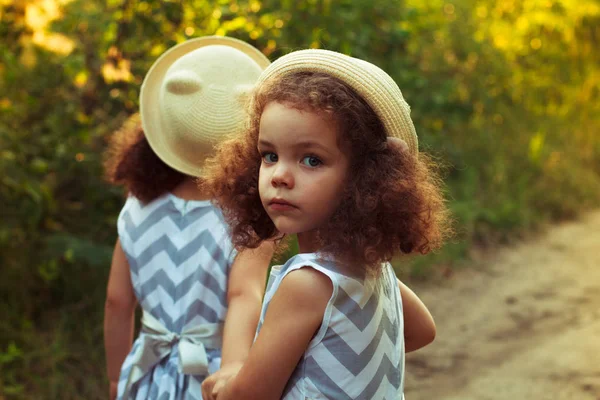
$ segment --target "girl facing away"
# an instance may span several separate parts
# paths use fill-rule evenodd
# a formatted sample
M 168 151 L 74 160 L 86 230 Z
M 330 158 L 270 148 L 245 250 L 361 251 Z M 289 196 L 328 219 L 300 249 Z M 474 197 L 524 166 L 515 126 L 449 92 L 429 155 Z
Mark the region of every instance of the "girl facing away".
M 256 49 L 241 41 L 229 38 L 205 37 L 187 41 L 170 49 L 156 61 L 144 79 L 140 96 L 140 118 L 133 118 L 114 137 L 106 165 L 109 179 L 115 184 L 126 186 L 129 195 L 117 220 L 118 238 L 114 251 L 107 291 L 104 325 L 106 357 L 111 399 L 201 399 L 201 383 L 208 374 L 218 369 L 221 362 L 225 366 L 245 359 L 253 340 L 259 316 L 266 272 L 274 247 L 269 243 L 237 253 L 228 234 L 222 212 L 212 204 L 209 194 L 198 189 L 197 180 L 202 180 L 204 160 L 213 150 L 213 146 L 230 134 L 234 134 L 243 124 L 246 95 L 270 61 Z M 140 334 L 132 345 L 136 304 L 141 306 L 143 313 Z
M 203 385 L 203 399 L 231 400 L 256 399 L 337 399 L 403 399 L 404 354 L 428 344 L 435 337 L 435 325 L 427 309 L 414 293 L 397 279 L 388 260 L 400 253 L 426 253 L 439 246 L 448 232 L 448 215 L 441 190 L 441 182 L 432 171 L 433 162 L 417 150 L 417 138 L 408 107 L 397 85 L 384 71 L 367 62 L 327 50 L 301 50 L 282 56 L 263 72 L 251 101 L 249 128 L 244 135 L 223 144 L 207 171 L 205 182 L 220 205 L 231 228 L 233 243 L 242 248 L 253 248 L 266 241 L 295 233 L 301 252 L 271 272 L 255 340 L 247 359 L 208 378 Z

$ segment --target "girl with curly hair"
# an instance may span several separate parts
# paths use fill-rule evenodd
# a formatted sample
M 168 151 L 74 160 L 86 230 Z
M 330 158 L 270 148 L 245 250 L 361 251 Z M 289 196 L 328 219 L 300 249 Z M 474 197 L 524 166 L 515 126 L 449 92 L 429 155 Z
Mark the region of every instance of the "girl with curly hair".
M 245 359 L 252 343 L 259 317 L 265 277 L 274 248 L 271 243 L 237 253 L 228 234 L 221 211 L 213 205 L 208 194 L 198 189 L 196 181 L 204 176 L 204 161 L 215 144 L 242 127 L 247 93 L 269 62 L 265 56 L 249 44 L 230 38 L 205 37 L 187 41 L 170 49 L 155 62 L 144 79 L 140 96 L 140 117 L 133 117 L 113 138 L 106 164 L 108 177 L 112 183 L 125 186 L 129 195 L 117 221 L 118 237 L 113 256 L 107 291 L 104 324 L 106 357 L 111 399 L 201 399 L 201 383 L 207 375 L 224 365 Z M 143 312 L 140 334 L 133 343 L 134 312 L 139 302 Z
M 433 171 L 435 166 L 425 154 L 420 154 L 409 108 L 395 82 L 382 70 L 370 63 L 327 50 L 300 50 L 278 59 L 262 73 L 250 104 L 249 126 L 245 134 L 222 144 L 206 170 L 205 186 L 220 205 L 231 228 L 233 243 L 240 248 L 253 248 L 264 242 L 296 234 L 300 253 L 271 271 L 255 341 L 245 362 L 232 365 L 205 380 L 202 386 L 204 400 L 285 399 L 399 399 L 403 397 L 404 354 L 429 344 L 435 336 L 435 325 L 428 310 L 413 292 L 397 279 L 389 261 L 399 253 L 426 253 L 440 246 L 448 231 L 448 216 L 439 180 Z

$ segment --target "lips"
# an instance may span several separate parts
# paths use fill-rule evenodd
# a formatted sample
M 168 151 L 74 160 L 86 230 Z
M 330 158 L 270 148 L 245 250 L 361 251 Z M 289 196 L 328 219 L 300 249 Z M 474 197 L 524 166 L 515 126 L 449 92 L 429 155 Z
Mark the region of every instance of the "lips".
M 268 203 L 269 208 L 279 211 L 286 211 L 290 210 L 297 209 L 297 207 L 291 203 L 283 199 L 275 198 Z

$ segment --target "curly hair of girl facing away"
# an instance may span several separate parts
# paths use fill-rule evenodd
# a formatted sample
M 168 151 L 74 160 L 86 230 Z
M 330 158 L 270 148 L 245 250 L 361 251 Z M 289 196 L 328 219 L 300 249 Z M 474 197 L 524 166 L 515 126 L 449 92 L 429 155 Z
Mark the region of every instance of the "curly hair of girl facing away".
M 262 73 L 249 106 L 249 123 L 244 134 L 223 144 L 208 165 L 205 184 L 222 209 L 231 231 L 233 243 L 240 248 L 252 248 L 265 241 L 293 234 L 297 236 L 300 253 L 271 271 L 255 341 L 246 362 L 228 371 L 207 378 L 202 387 L 204 399 L 366 399 L 403 398 L 404 352 L 415 350 L 431 342 L 435 335 L 435 325 L 427 308 L 410 289 L 397 279 L 389 261 L 399 253 L 426 253 L 440 246 L 448 232 L 449 218 L 434 163 L 417 149 L 417 137 L 407 106 L 397 85 L 384 71 L 365 61 L 326 50 L 301 50 L 282 56 Z
M 125 187 L 128 193 L 145 203 L 149 202 L 174 189 L 189 176 L 172 168 L 166 164 L 154 153 L 143 132 L 139 114 L 134 114 L 111 136 L 107 153 L 104 164 L 106 177 L 111 184 Z
M 250 91 L 269 61 L 259 50 L 246 43 L 233 38 L 210 36 L 191 39 L 173 47 L 159 57 L 145 76 L 140 93 L 140 114 L 130 118 L 112 138 L 105 164 L 107 177 L 111 183 L 124 186 L 128 195 L 117 220 L 118 239 L 115 245 L 107 288 L 104 321 L 104 335 L 110 399 L 201 398 L 201 382 L 212 372 L 245 359 L 253 340 L 260 314 L 265 278 L 273 251 L 273 243 L 265 242 L 260 248 L 237 252 L 230 239 L 222 213 L 211 201 L 209 195 L 198 188 L 197 181 L 202 179 L 204 161 L 217 143 L 242 129 L 245 116 L 244 109 Z M 141 329 L 134 342 L 134 316 L 138 303 L 142 309 Z

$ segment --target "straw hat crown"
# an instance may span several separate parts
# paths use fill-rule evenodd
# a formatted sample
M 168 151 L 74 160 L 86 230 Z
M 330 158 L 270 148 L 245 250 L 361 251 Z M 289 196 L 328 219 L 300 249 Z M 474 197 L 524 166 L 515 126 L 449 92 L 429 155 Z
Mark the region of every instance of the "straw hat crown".
M 193 176 L 201 175 L 203 162 L 212 152 L 214 145 L 227 136 L 238 132 L 243 126 L 245 111 L 244 104 L 262 71 L 270 62 L 259 50 L 244 42 L 232 38 L 222 37 L 203 37 L 186 41 L 165 52 L 153 65 L 146 76 L 142 85 L 140 96 L 140 111 L 144 132 L 153 150 L 166 164 L 183 173 Z
M 410 107 L 404 99 L 399 87 L 390 76 L 377 66 L 366 61 L 328 50 L 318 49 L 306 49 L 292 52 L 280 58 L 267 67 L 259 79 L 259 83 L 297 72 L 316 72 L 328 74 L 342 81 L 358 93 L 371 107 L 383 123 L 387 136 L 399 138 L 406 143 L 411 153 L 416 157 L 418 153 L 418 140 L 413 122 L 410 117 Z

